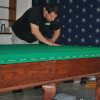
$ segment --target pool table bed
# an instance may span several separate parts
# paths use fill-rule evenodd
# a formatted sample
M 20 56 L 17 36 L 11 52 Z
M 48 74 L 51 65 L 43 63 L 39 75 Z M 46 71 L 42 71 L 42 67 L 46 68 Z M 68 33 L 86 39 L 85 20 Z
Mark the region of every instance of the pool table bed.
M 0 45 L 0 92 L 5 92 L 13 90 L 26 88 L 36 86 L 40 86 L 41 84 L 44 91 L 44 96 L 43 100 L 52 100 L 56 92 L 56 85 L 55 83 L 63 81 L 71 80 L 75 79 L 80 78 L 91 76 L 95 76 L 98 78 L 98 82 L 96 88 L 96 100 L 100 100 L 100 47 L 77 46 L 66 45 L 58 46 L 38 45 L 26 45 L 22 44 L 18 45 L 17 44 L 15 45 Z

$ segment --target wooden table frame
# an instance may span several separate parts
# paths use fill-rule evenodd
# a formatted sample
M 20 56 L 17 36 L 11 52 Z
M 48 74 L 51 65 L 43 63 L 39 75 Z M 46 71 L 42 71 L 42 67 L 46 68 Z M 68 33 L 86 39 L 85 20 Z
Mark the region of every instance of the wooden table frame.
M 24 63 L 8 64 L 0 65 L 0 92 L 5 92 L 17 89 L 27 88 L 30 87 L 42 85 L 42 87 L 44 91 L 44 100 L 52 100 L 56 92 L 56 87 L 55 83 L 58 82 L 70 80 L 80 78 L 91 76 L 95 76 L 98 77 L 98 81 L 96 89 L 96 100 L 100 100 L 100 57 L 95 57 L 97 58 L 90 58 L 72 59 L 64 60 L 46 61 L 32 62 Z

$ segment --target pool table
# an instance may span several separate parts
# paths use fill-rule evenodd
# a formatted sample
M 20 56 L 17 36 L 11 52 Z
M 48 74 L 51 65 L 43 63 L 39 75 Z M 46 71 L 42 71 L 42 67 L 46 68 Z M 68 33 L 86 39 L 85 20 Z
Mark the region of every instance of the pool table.
M 31 45 L 20 44 L 12 45 L 8 44 L 10 45 L 0 45 L 0 92 L 5 92 L 13 90 L 26 88 L 36 86 L 40 86 L 41 84 L 44 91 L 44 96 L 43 100 L 52 100 L 56 92 L 56 84 L 54 84 L 58 82 L 65 81 L 80 78 L 91 76 L 95 76 L 98 78 L 98 82 L 96 88 L 96 100 L 100 100 L 100 47 L 77 46 L 66 45 L 58 46 L 39 45 L 35 45 L 29 44 Z

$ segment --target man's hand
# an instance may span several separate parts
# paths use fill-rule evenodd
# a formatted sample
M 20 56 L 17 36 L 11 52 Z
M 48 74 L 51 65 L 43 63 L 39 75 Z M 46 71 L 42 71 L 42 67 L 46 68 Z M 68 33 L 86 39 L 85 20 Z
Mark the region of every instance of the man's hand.
M 51 39 L 48 39 L 49 42 L 54 43 L 56 42 Z
M 52 46 L 60 46 L 60 44 L 52 43 L 48 45 Z
M 60 46 L 60 44 L 56 44 L 55 41 L 51 40 L 53 39 L 48 39 L 48 40 L 51 44 L 49 45 L 54 46 Z

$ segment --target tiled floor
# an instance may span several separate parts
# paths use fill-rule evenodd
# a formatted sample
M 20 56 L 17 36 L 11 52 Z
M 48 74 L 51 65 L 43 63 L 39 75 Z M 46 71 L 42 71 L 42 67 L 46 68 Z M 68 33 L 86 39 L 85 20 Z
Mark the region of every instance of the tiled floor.
M 60 82 L 62 83 L 57 83 L 57 94 L 62 93 L 72 95 L 77 97 L 77 100 L 95 100 L 95 88 L 87 88 L 83 86 L 78 83 L 70 83 Z M 33 88 L 26 88 L 28 89 L 24 89 L 23 92 L 24 93 L 12 94 L 12 92 L 2 93 L 0 93 L 0 100 L 43 100 L 43 92 L 42 88 L 35 89 Z

